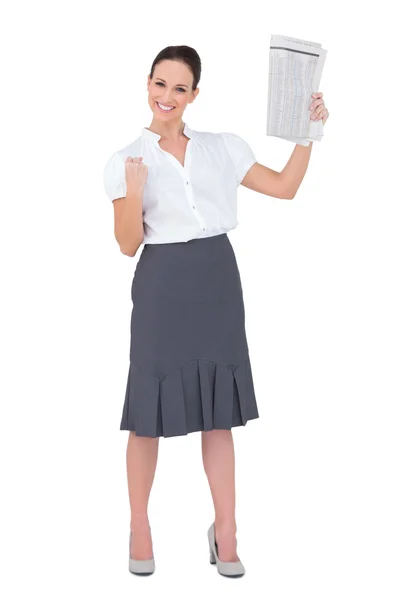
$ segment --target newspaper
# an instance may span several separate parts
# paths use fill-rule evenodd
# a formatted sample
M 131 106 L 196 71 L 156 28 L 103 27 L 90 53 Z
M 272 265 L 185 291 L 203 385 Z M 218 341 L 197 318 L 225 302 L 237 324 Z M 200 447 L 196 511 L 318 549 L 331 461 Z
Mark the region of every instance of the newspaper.
M 320 91 L 320 82 L 327 51 L 322 48 L 321 44 L 286 36 L 276 35 L 271 35 L 269 54 L 268 106 L 267 115 L 267 135 L 277 137 L 306 146 L 312 141 L 321 141 L 323 134 L 322 120 L 313 121 L 310 117 L 311 113 L 309 107 L 313 99 L 311 94 Z

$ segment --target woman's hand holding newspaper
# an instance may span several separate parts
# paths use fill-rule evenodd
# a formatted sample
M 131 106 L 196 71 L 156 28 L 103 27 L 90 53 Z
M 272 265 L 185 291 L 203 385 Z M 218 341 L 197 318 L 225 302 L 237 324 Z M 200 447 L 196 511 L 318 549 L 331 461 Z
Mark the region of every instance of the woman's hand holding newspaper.
M 322 98 L 323 94 L 322 92 L 312 93 L 312 97 L 316 98 L 308 108 L 313 111 L 310 116 L 311 119 L 315 121 L 322 119 L 322 123 L 324 126 L 329 116 L 329 112 L 324 103 L 324 101 Z

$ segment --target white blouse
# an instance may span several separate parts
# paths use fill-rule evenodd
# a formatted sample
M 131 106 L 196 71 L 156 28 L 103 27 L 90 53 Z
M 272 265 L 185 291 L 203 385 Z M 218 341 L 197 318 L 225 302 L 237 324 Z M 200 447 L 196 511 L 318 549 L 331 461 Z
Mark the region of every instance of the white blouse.
M 142 197 L 144 238 L 142 243 L 171 243 L 212 236 L 227 232 L 237 227 L 237 189 L 249 169 L 257 160 L 252 150 L 245 140 L 235 134 L 224 132 L 219 133 L 194 131 L 185 124 L 183 133 L 189 138 L 186 148 L 184 166 L 170 153 L 162 149 L 158 143 L 161 136 L 145 128 L 137 139 L 125 147 L 113 153 L 105 165 L 103 180 L 107 196 L 111 200 L 126 196 L 125 157 L 143 157 L 143 162 L 148 168 L 148 174 Z

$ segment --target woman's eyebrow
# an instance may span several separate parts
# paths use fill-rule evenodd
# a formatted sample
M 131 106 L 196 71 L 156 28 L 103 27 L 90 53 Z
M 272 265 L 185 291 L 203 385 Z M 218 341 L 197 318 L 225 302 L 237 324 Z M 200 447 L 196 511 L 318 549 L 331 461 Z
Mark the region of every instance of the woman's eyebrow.
M 183 84 L 177 84 L 176 85 L 185 87 L 189 87 L 187 85 Z M 160 78 L 157 78 L 157 80 L 159 80 L 165 83 L 166 83 L 166 81 Z

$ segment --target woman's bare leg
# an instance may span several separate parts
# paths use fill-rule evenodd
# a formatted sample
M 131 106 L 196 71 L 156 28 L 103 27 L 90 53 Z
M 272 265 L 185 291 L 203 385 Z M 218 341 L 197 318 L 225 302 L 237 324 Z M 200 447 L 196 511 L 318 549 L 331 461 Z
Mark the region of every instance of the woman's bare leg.
M 235 502 L 235 461 L 233 437 L 231 430 L 202 431 L 202 454 L 204 467 L 208 480 L 215 510 L 215 534 L 219 558 L 223 561 L 238 561 L 236 535 Z
M 159 438 L 153 438 L 140 436 L 136 436 L 135 432 L 131 431 L 129 435 L 126 454 L 127 466 L 127 473 L 129 496 L 131 515 L 130 525 L 132 533 L 131 558 L 138 560 L 145 560 L 153 557 L 153 552 L 151 534 L 151 529 L 148 517 L 148 505 L 150 493 L 154 479 L 158 456 Z

